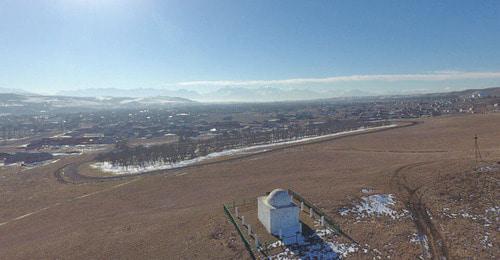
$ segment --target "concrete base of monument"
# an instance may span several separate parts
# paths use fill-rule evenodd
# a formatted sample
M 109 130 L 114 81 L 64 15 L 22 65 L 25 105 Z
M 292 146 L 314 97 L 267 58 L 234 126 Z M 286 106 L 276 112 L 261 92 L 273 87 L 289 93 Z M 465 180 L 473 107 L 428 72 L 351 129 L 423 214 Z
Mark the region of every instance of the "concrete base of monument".
M 305 239 L 301 231 L 300 233 L 292 234 L 286 234 L 282 235 L 280 239 L 284 245 L 291 245 L 296 244 L 301 245 L 305 243 Z M 279 236 L 278 237 L 279 239 Z

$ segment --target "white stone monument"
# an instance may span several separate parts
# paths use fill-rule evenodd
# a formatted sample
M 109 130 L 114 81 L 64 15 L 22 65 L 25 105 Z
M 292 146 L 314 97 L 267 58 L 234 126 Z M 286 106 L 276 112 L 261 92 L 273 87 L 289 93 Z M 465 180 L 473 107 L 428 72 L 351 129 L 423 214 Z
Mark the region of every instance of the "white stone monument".
M 301 226 L 299 220 L 300 209 L 297 205 L 293 203 L 291 198 L 287 191 L 282 189 L 275 189 L 267 196 L 262 196 L 258 198 L 258 219 L 265 227 L 268 232 L 276 236 L 279 236 L 283 243 L 287 245 L 297 243 L 303 243 L 303 238 L 301 232 Z

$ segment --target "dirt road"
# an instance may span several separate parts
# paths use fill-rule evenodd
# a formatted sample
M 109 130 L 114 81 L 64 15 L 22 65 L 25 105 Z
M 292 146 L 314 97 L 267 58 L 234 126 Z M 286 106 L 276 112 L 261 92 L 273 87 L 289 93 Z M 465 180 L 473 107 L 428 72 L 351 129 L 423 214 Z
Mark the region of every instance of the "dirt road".
M 419 237 L 424 237 L 427 239 L 421 239 L 422 253 L 424 257 L 440 260 L 444 260 L 449 259 L 448 248 L 447 250 L 446 242 L 443 236 L 435 226 L 429 214 L 429 209 L 427 208 L 422 200 L 422 194 L 419 192 L 423 186 L 421 185 L 417 185 L 408 181 L 405 174 L 407 171 L 417 167 L 433 163 L 433 161 L 427 162 L 419 162 L 405 165 L 395 170 L 392 179 L 393 182 L 401 192 L 406 193 L 405 202 L 407 208 L 411 214 L 414 222 L 419 234 Z

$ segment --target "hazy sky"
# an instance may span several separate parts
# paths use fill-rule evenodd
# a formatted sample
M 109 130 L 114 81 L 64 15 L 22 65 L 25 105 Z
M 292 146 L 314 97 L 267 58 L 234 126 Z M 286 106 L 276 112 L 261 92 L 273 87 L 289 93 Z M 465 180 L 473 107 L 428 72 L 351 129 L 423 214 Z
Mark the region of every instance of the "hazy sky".
M 365 89 L 403 86 L 418 89 L 500 86 L 500 0 L 442 1 L 382 1 L 321 1 L 227 0 L 180 1 L 116 0 L 0 0 L 0 87 L 17 88 L 39 92 L 56 92 L 60 90 L 109 87 L 122 88 L 153 87 L 204 89 L 233 85 L 247 87 L 263 86 L 300 87 L 344 87 Z

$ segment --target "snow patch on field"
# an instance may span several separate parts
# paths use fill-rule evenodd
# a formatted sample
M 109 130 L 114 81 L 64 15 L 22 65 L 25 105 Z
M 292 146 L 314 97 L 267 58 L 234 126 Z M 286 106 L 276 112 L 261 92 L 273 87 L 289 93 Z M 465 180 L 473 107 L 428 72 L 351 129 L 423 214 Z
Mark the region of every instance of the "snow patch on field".
M 340 210 L 340 214 L 343 216 L 348 216 L 346 215 L 352 214 L 356 215 L 357 219 L 375 216 L 377 217 L 384 216 L 388 216 L 395 220 L 403 216 L 408 212 L 399 213 L 392 208 L 395 204 L 395 196 L 392 194 L 375 194 L 368 196 L 362 197 L 360 202 L 353 207 L 345 209 L 345 208 Z
M 488 229 L 493 229 L 496 223 L 499 223 L 500 219 L 500 206 L 495 206 L 493 207 L 487 208 L 484 210 L 484 214 L 475 214 L 471 213 L 464 209 L 459 210 L 457 213 L 451 212 L 449 208 L 444 208 L 440 214 L 444 217 L 451 219 L 458 219 L 456 218 L 468 219 L 474 222 L 481 224 Z
M 349 134 L 362 132 L 379 129 L 390 128 L 397 126 L 396 124 L 382 126 L 369 128 L 361 128 L 354 130 L 335 133 L 326 135 L 302 138 L 291 140 L 285 140 L 274 143 L 257 145 L 246 147 L 226 150 L 218 152 L 214 152 L 207 155 L 174 163 L 164 162 L 148 162 L 143 165 L 121 166 L 113 165 L 109 162 L 98 162 L 91 164 L 92 168 L 98 169 L 104 172 L 110 173 L 118 175 L 125 174 L 135 174 L 160 170 L 163 170 L 179 168 L 198 163 L 208 160 L 221 157 L 239 155 L 260 153 L 277 146 L 302 143 Z
M 498 231 L 498 224 L 500 220 L 500 206 L 495 206 L 484 209 L 484 214 L 477 214 L 471 213 L 465 209 L 461 209 L 456 212 L 451 212 L 450 208 L 443 208 L 440 216 L 451 219 L 466 219 L 474 223 L 482 225 L 482 230 L 477 232 L 481 246 L 486 249 L 493 248 L 495 243 L 492 239 L 492 234 L 496 234 Z
M 374 189 L 370 188 L 364 188 L 360 191 L 364 194 L 368 194 L 373 193 Z
M 477 172 L 482 173 L 488 173 L 500 171 L 500 166 L 498 165 L 484 165 L 486 166 L 482 166 L 477 169 Z
M 348 256 L 349 254 L 357 252 L 359 249 L 357 245 L 352 243 L 340 243 L 335 240 L 335 234 L 333 230 L 328 228 L 323 228 L 321 229 L 315 230 L 315 233 L 308 237 L 305 241 L 315 241 L 313 242 L 307 242 L 301 245 L 297 245 L 286 247 L 282 243 L 281 241 L 277 241 L 267 246 L 270 249 L 280 247 L 284 247 L 283 251 L 275 255 L 269 257 L 269 259 L 279 259 L 283 260 L 288 259 L 341 259 Z
M 410 237 L 410 242 L 412 243 L 421 245 L 423 250 L 423 255 L 419 258 L 424 259 L 425 259 L 429 257 L 430 256 L 428 239 L 426 235 L 425 234 L 421 234 L 413 233 L 411 239 Z
M 30 137 L 23 137 L 21 138 L 9 138 L 3 139 L 5 138 L 0 138 L 1 141 L 16 141 L 28 139 Z
M 59 157 L 69 156 L 80 155 L 83 153 L 79 151 L 74 151 L 76 152 L 57 152 L 51 153 L 52 155 L 56 157 L 56 156 Z
M 452 219 L 460 218 L 469 219 L 473 221 L 477 221 L 484 222 L 485 226 L 489 226 L 494 223 L 498 223 L 499 220 L 500 222 L 500 209 L 499 205 L 494 207 L 488 208 L 484 210 L 484 214 L 475 214 L 471 213 L 464 209 L 459 210 L 457 213 L 450 212 L 450 208 L 443 208 L 441 214 L 445 217 Z
M 48 160 L 40 162 L 34 163 L 29 164 L 25 166 L 25 169 L 31 169 L 39 167 L 44 166 L 55 163 L 59 161 L 59 159 L 54 159 L 52 160 Z

